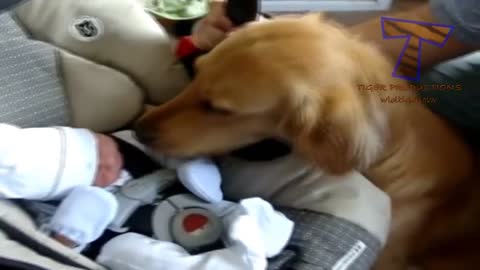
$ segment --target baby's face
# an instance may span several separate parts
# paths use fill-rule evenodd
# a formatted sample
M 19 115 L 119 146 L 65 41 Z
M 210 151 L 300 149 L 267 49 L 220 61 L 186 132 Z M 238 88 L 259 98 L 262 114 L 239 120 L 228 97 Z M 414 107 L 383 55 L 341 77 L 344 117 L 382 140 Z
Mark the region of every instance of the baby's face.
M 101 134 L 95 134 L 97 142 L 98 159 L 97 168 L 93 185 L 100 187 L 105 187 L 109 186 L 115 182 L 120 176 L 121 171 L 123 167 L 123 156 L 119 151 L 118 146 L 114 139 L 108 136 Z

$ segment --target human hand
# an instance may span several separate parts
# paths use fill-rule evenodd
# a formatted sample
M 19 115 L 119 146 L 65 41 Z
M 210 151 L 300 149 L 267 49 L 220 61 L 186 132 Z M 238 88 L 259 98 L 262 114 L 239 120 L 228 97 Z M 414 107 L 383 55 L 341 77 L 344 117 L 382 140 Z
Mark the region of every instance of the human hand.
M 111 138 L 105 135 L 101 134 L 95 134 L 97 141 L 98 153 L 98 164 L 96 176 L 93 186 L 106 187 L 112 184 L 119 178 L 121 170 L 123 167 L 123 158 L 118 149 L 116 142 Z
M 205 50 L 209 50 L 213 48 L 224 39 L 225 39 L 227 35 L 234 27 L 233 23 L 230 20 L 226 15 L 226 0 L 214 0 L 210 2 L 210 10 L 207 16 L 199 21 L 192 34 L 192 39 L 194 44 L 199 48 Z

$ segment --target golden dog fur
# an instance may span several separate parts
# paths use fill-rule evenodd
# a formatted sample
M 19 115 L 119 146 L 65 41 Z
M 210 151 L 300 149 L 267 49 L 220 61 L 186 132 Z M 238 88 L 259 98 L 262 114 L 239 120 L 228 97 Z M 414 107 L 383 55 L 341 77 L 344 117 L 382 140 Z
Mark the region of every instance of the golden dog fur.
M 221 154 L 265 138 L 274 137 L 289 141 L 298 153 L 332 174 L 341 174 L 353 169 L 359 170 L 371 181 L 391 196 L 393 204 L 393 218 L 389 240 L 375 268 L 384 270 L 407 269 L 407 265 L 415 264 L 426 269 L 478 269 L 469 259 L 477 259 L 468 242 L 480 228 L 478 221 L 479 208 L 472 196 L 475 183 L 471 177 L 474 166 L 474 156 L 469 148 L 449 125 L 431 112 L 421 103 L 415 101 L 415 91 L 408 90 L 405 81 L 391 77 L 393 65 L 376 48 L 338 26 L 326 21 L 317 13 L 298 18 L 285 18 L 249 25 L 235 32 L 210 53 L 199 59 L 197 63 L 198 74 L 189 87 L 172 101 L 151 110 L 138 121 L 138 136 L 153 148 L 169 155 L 186 157 L 201 154 Z M 378 91 L 365 91 L 369 85 L 394 85 L 398 90 Z M 401 96 L 414 101 L 409 103 L 390 103 L 381 101 L 389 96 Z

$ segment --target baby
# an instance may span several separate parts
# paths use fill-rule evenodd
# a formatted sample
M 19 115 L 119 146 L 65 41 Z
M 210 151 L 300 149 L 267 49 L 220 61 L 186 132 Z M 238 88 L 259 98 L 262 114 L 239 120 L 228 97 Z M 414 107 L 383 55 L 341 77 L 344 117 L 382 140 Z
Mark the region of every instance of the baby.
M 111 137 L 98 133 L 90 133 L 95 139 L 95 144 L 90 147 L 97 147 L 97 164 L 95 168 L 94 178 L 90 185 L 81 185 L 74 187 L 63 199 L 49 223 L 45 224 L 45 229 L 49 232 L 54 239 L 67 246 L 73 248 L 82 249 L 89 243 L 100 237 L 117 213 L 118 203 L 113 195 L 107 189 L 113 185 L 120 185 L 131 179 L 129 173 L 122 169 L 124 164 L 122 156 L 115 141 Z
M 117 200 L 111 191 L 113 187 L 122 185 L 133 178 L 124 168 L 124 159 L 115 140 L 111 137 L 84 129 L 62 127 L 22 129 L 12 125 L 0 124 L 0 132 L 6 139 L 0 143 L 0 173 L 2 177 L 0 184 L 0 197 L 11 199 L 21 199 L 27 201 L 60 201 L 58 206 L 42 227 L 54 238 L 69 247 L 81 249 L 91 242 L 99 238 L 115 218 L 118 208 Z M 208 159 L 201 159 L 182 161 L 162 158 L 159 162 L 176 170 L 179 180 L 191 191 L 206 202 L 215 203 L 223 200 L 223 195 L 220 189 L 221 176 L 216 165 Z M 142 148 L 128 132 L 116 133 L 123 140 Z
M 123 159 L 114 140 L 110 137 L 83 129 L 77 129 L 65 127 L 43 128 L 31 128 L 25 129 L 5 123 L 0 123 L 0 131 L 2 138 L 0 145 L 0 198 L 32 200 L 42 201 L 57 200 L 62 201 L 49 226 L 53 237 L 70 246 L 77 246 L 94 240 L 113 218 L 117 205 L 112 194 L 104 189 L 116 185 L 120 185 L 131 177 L 123 170 Z M 208 50 L 224 38 L 232 27 L 224 12 L 225 1 L 213 1 L 206 16 L 199 20 L 192 35 L 196 47 Z M 88 215 L 90 220 L 97 220 L 88 235 L 75 233 L 72 229 L 66 229 L 61 220 L 74 220 L 79 224 L 83 226 L 76 218 L 81 215 Z M 83 207 L 74 212 L 64 210 L 73 207 L 74 202 L 81 199 Z M 85 227 L 77 228 L 86 231 Z M 71 216 L 76 212 L 79 216 Z
M 126 184 L 129 180 L 133 180 L 129 173 L 123 169 L 125 163 L 116 139 L 84 129 L 61 127 L 22 129 L 13 125 L 0 124 L 0 132 L 7 140 L 0 142 L 0 172 L 2 176 L 0 183 L 0 197 L 11 199 L 22 199 L 28 201 L 61 201 L 53 214 L 43 227 L 53 238 L 65 245 L 78 251 L 83 251 L 87 245 L 99 239 L 114 221 L 121 208 L 112 187 Z M 130 269 L 132 264 L 141 267 L 135 269 L 154 269 L 166 263 L 172 267 L 165 269 L 198 269 L 208 261 L 217 265 L 234 265 L 229 269 L 264 269 L 268 258 L 278 255 L 288 242 L 293 229 L 293 222 L 277 211 L 268 203 L 258 198 L 249 198 L 236 203 L 224 201 L 220 188 L 221 180 L 218 168 L 209 159 L 199 159 L 183 161 L 162 159 L 161 163 L 174 168 L 181 183 L 197 197 L 181 194 L 173 195 L 169 200 L 190 209 L 194 206 L 207 209 L 217 217 L 223 225 L 222 240 L 225 248 L 216 249 L 190 257 L 189 249 L 162 237 L 154 230 L 157 238 L 132 232 L 121 232 L 103 246 L 97 261 L 114 269 Z M 118 139 L 142 148 L 128 132 L 114 134 Z M 155 258 L 155 263 L 149 266 L 144 264 L 149 260 L 142 260 L 145 256 Z M 169 211 L 161 211 L 165 221 L 169 220 Z M 205 229 L 202 224 L 190 237 Z M 168 257 L 168 263 L 162 254 L 169 251 L 172 256 Z M 168 231 L 168 222 L 162 225 L 162 231 Z
M 104 188 L 129 177 L 126 171 L 122 173 L 123 159 L 114 140 L 108 136 L 97 134 L 85 129 L 79 129 L 64 127 L 40 128 L 32 128 L 22 129 L 16 126 L 7 124 L 0 124 L 0 132 L 3 136 L 0 145 L 0 172 L 2 180 L 0 184 L 0 197 L 11 199 L 17 199 L 41 201 L 48 201 L 61 200 L 61 204 L 50 222 L 47 226 L 53 237 L 71 247 L 86 244 L 99 236 L 114 217 L 117 206 L 115 198 Z M 65 223 L 76 223 L 81 215 L 89 214 L 90 224 L 78 224 L 79 228 L 74 228 Z M 72 204 L 82 204 L 77 209 L 86 213 L 70 213 L 67 209 L 71 208 Z

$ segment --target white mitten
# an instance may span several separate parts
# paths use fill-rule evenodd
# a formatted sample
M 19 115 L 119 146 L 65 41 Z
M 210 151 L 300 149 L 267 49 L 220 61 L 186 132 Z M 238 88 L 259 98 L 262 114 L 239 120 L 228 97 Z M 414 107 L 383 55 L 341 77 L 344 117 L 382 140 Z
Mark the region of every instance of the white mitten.
M 196 159 L 184 162 L 179 165 L 177 169 L 178 177 L 180 181 L 187 189 L 200 198 L 211 203 L 216 203 L 223 200 L 223 194 L 221 190 L 221 177 L 220 172 L 216 164 L 210 159 L 202 158 L 204 159 Z
M 248 198 L 240 201 L 240 205 L 245 209 L 247 214 L 255 219 L 262 236 L 265 251 L 268 258 L 271 258 L 279 254 L 286 246 L 291 236 L 294 227 L 294 223 L 279 212 L 274 209 L 271 204 L 259 198 Z
M 191 192 L 200 198 L 211 203 L 217 203 L 223 200 L 223 193 L 221 189 L 221 183 L 222 181 L 220 172 L 218 167 L 213 160 L 206 158 L 199 158 L 188 160 L 183 160 L 171 158 L 156 154 L 152 154 L 157 161 L 167 168 L 174 169 L 177 171 L 178 178 L 183 185 Z
M 64 236 L 81 246 L 85 245 L 99 238 L 113 219 L 117 211 L 118 204 L 114 196 L 109 192 L 101 188 L 90 186 L 75 188 L 61 203 L 48 225 L 49 230 Z

